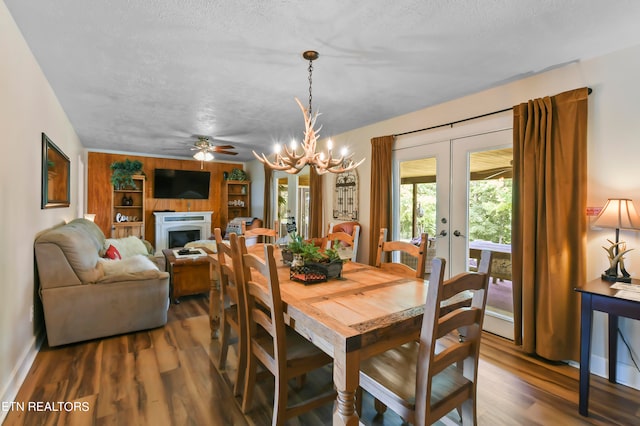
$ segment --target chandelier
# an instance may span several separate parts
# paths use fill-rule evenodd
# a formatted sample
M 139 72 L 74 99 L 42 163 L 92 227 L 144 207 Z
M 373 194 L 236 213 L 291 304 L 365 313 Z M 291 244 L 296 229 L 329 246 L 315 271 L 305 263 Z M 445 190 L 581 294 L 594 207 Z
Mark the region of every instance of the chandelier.
M 305 124 L 304 138 L 299 153 L 296 144 L 289 147 L 276 145 L 275 159 L 272 163 L 264 154 L 259 155 L 253 150 L 254 156 L 261 162 L 270 168 L 277 171 L 283 171 L 290 174 L 298 174 L 306 165 L 313 166 L 319 175 L 329 172 L 338 174 L 355 169 L 364 162 L 364 158 L 356 163 L 351 158 L 353 154 L 347 156 L 344 149 L 339 158 L 333 158 L 331 139 L 327 143 L 327 152 L 316 152 L 316 147 L 321 127 L 314 129 L 319 112 L 312 114 L 312 81 L 313 61 L 320 57 L 317 51 L 305 51 L 302 55 L 304 59 L 309 61 L 308 69 L 309 75 L 309 106 L 306 110 L 299 99 L 295 99 L 303 113 Z

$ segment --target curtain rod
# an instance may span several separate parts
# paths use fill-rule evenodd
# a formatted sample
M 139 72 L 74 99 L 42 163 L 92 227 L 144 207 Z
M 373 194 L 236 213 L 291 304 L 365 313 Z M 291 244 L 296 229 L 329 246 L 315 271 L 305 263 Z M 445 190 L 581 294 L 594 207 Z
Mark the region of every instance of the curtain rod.
M 476 119 L 509 111 L 513 109 L 513 107 L 507 108 L 475 116 L 447 123 L 420 129 L 394 134 L 392 135 L 395 137 L 406 135 L 419 132 L 426 131 L 438 128 L 449 126 Z M 590 88 L 586 88 L 588 89 L 588 96 L 594 91 Z

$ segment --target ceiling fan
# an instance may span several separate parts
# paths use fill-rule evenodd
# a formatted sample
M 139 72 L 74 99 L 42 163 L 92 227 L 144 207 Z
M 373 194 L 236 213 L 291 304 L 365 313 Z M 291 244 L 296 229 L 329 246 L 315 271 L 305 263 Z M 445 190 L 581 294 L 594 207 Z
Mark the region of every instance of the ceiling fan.
M 203 161 L 212 161 L 214 158 L 214 153 L 228 155 L 237 155 L 237 152 L 233 152 L 234 146 L 230 145 L 213 145 L 208 136 L 198 136 L 198 140 L 194 142 L 193 146 L 190 150 L 196 151 L 192 157 L 201 162 L 201 168 L 203 168 Z

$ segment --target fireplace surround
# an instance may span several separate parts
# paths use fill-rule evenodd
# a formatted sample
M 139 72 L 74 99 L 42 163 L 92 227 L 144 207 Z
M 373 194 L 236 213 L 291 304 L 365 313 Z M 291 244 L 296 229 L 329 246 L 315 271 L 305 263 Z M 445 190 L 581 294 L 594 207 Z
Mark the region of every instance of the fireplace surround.
M 211 237 L 211 221 L 212 211 L 204 212 L 154 212 L 155 220 L 155 231 L 156 253 L 162 254 L 163 249 L 169 248 L 169 232 L 186 231 L 199 231 L 199 239 L 207 239 Z

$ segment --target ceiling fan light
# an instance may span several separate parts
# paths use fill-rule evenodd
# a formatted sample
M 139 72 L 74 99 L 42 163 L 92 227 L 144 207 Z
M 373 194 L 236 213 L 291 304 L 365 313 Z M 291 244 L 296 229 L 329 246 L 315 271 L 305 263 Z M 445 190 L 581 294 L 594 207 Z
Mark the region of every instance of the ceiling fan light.
M 197 160 L 200 161 L 212 161 L 214 158 L 213 154 L 209 152 L 203 151 L 199 151 L 195 153 L 193 157 Z

